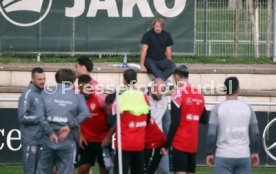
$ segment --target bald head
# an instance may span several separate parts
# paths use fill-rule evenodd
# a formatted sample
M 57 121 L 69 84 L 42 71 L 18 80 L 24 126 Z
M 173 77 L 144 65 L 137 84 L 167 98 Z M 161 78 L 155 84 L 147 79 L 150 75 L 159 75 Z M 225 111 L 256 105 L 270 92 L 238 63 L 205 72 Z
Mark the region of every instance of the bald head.
M 156 100 L 160 100 L 162 96 L 166 90 L 166 86 L 165 82 L 161 79 L 159 78 L 155 78 L 152 85 L 151 90 L 151 96 Z
M 153 82 L 153 86 L 154 84 L 158 86 L 163 85 L 165 85 L 165 83 L 162 79 L 158 78 L 155 78 Z

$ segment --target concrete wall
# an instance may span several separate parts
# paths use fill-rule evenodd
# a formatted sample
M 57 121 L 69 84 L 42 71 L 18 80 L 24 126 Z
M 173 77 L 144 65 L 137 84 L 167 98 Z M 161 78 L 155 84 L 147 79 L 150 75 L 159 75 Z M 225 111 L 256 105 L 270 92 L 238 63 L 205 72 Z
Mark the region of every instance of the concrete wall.
M 252 92 L 248 95 L 241 96 L 240 99 L 249 102 L 276 102 L 276 74 L 257 74 L 253 73 L 243 74 L 233 74 L 227 73 L 215 74 L 209 73 L 203 74 L 205 73 L 196 74 L 195 72 L 190 74 L 190 82 L 197 87 L 201 89 L 209 88 L 212 89 L 216 88 L 222 85 L 226 77 L 233 76 L 237 76 L 240 81 L 240 85 L 243 90 L 254 90 L 258 92 L 265 91 L 269 94 L 264 95 L 260 94 L 256 95 Z M 27 71 L 22 71 L 9 70 L 5 71 L 0 71 L 0 87 L 6 87 L 0 91 L 0 98 L 18 98 L 23 87 L 27 86 L 30 80 L 31 73 Z M 97 72 L 92 74 L 92 77 L 97 80 L 99 84 L 104 85 L 104 89 L 108 85 L 122 84 L 123 79 L 122 76 L 122 72 Z M 152 77 L 147 74 L 143 73 L 138 73 L 138 85 L 146 86 L 149 82 Z M 204 96 L 206 101 L 222 101 L 226 97 L 214 94 Z M 264 106 L 253 107 L 254 109 L 262 111 L 276 111 L 276 107 Z M 0 102 L 0 108 L 5 107 L 6 108 L 13 107 L 11 108 L 17 107 L 17 103 L 7 102 Z M 47 83 L 55 82 L 54 76 L 55 72 L 46 72 Z M 207 104 L 207 109 L 211 109 L 213 106 Z M 11 88 L 16 88 L 11 92 L 7 91 Z M 18 91 L 17 88 L 22 88 Z

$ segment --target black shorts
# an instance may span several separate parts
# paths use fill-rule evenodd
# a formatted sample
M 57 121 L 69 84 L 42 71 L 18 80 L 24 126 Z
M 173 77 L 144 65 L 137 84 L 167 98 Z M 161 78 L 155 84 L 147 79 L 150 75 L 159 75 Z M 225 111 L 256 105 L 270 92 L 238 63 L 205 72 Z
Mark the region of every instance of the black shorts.
M 180 172 L 195 173 L 196 165 L 196 153 L 188 153 L 174 149 L 172 151 L 172 167 L 174 172 Z
M 152 149 L 145 149 L 144 154 L 145 152 L 144 157 L 144 173 L 153 174 L 155 173 L 155 171 L 157 168 L 161 160 L 162 156 L 160 153 L 160 149 L 162 148 L 154 148 Z
M 96 161 L 100 166 L 104 167 L 103 157 L 102 155 L 102 151 L 101 142 L 88 142 L 88 145 L 84 145 L 85 149 L 83 149 L 79 147 L 78 150 L 79 161 L 78 164 L 79 166 L 85 164 L 89 164 L 93 166 L 95 165 Z
M 143 169 L 144 161 L 144 151 L 124 151 L 123 149 L 122 154 L 123 170 L 123 174 L 128 174 L 129 167 L 131 171 L 130 173 L 133 174 L 142 174 L 144 173 Z M 119 174 L 118 159 L 118 151 L 116 148 L 116 151 L 114 159 L 114 174 Z

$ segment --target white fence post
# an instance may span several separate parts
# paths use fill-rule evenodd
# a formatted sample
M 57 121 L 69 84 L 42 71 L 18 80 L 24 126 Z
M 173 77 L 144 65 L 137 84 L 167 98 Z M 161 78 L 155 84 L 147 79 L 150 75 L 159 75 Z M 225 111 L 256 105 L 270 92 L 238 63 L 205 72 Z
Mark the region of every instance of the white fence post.
M 118 162 L 119 174 L 123 174 L 123 170 L 122 153 L 122 143 L 121 132 L 121 128 L 120 111 L 120 106 L 119 99 L 120 89 L 119 85 L 117 85 L 116 90 L 116 97 L 117 113 L 117 135 L 118 141 L 117 139 L 118 145 Z

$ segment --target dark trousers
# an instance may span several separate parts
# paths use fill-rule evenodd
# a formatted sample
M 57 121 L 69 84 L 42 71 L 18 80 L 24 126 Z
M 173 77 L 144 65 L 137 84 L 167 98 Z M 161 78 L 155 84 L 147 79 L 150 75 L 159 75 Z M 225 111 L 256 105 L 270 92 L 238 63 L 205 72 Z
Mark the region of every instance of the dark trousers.
M 144 164 L 144 151 L 126 151 L 122 150 L 122 156 L 123 170 L 123 174 L 128 174 L 128 171 L 130 167 L 130 173 L 133 174 L 144 174 L 143 168 Z M 119 174 L 118 154 L 118 150 L 116 150 L 116 153 L 114 159 L 114 174 Z
M 154 174 L 161 160 L 162 156 L 160 153 L 160 149 L 162 148 L 158 147 L 160 148 L 145 149 L 144 154 L 145 152 L 144 157 L 144 173 L 150 174 Z
M 165 81 L 168 79 L 173 72 L 173 71 L 176 66 L 171 60 L 169 60 L 166 58 L 159 60 L 154 60 L 150 58 L 146 58 L 145 63 L 145 65 L 149 73 L 152 73 L 155 78 L 160 78 Z

